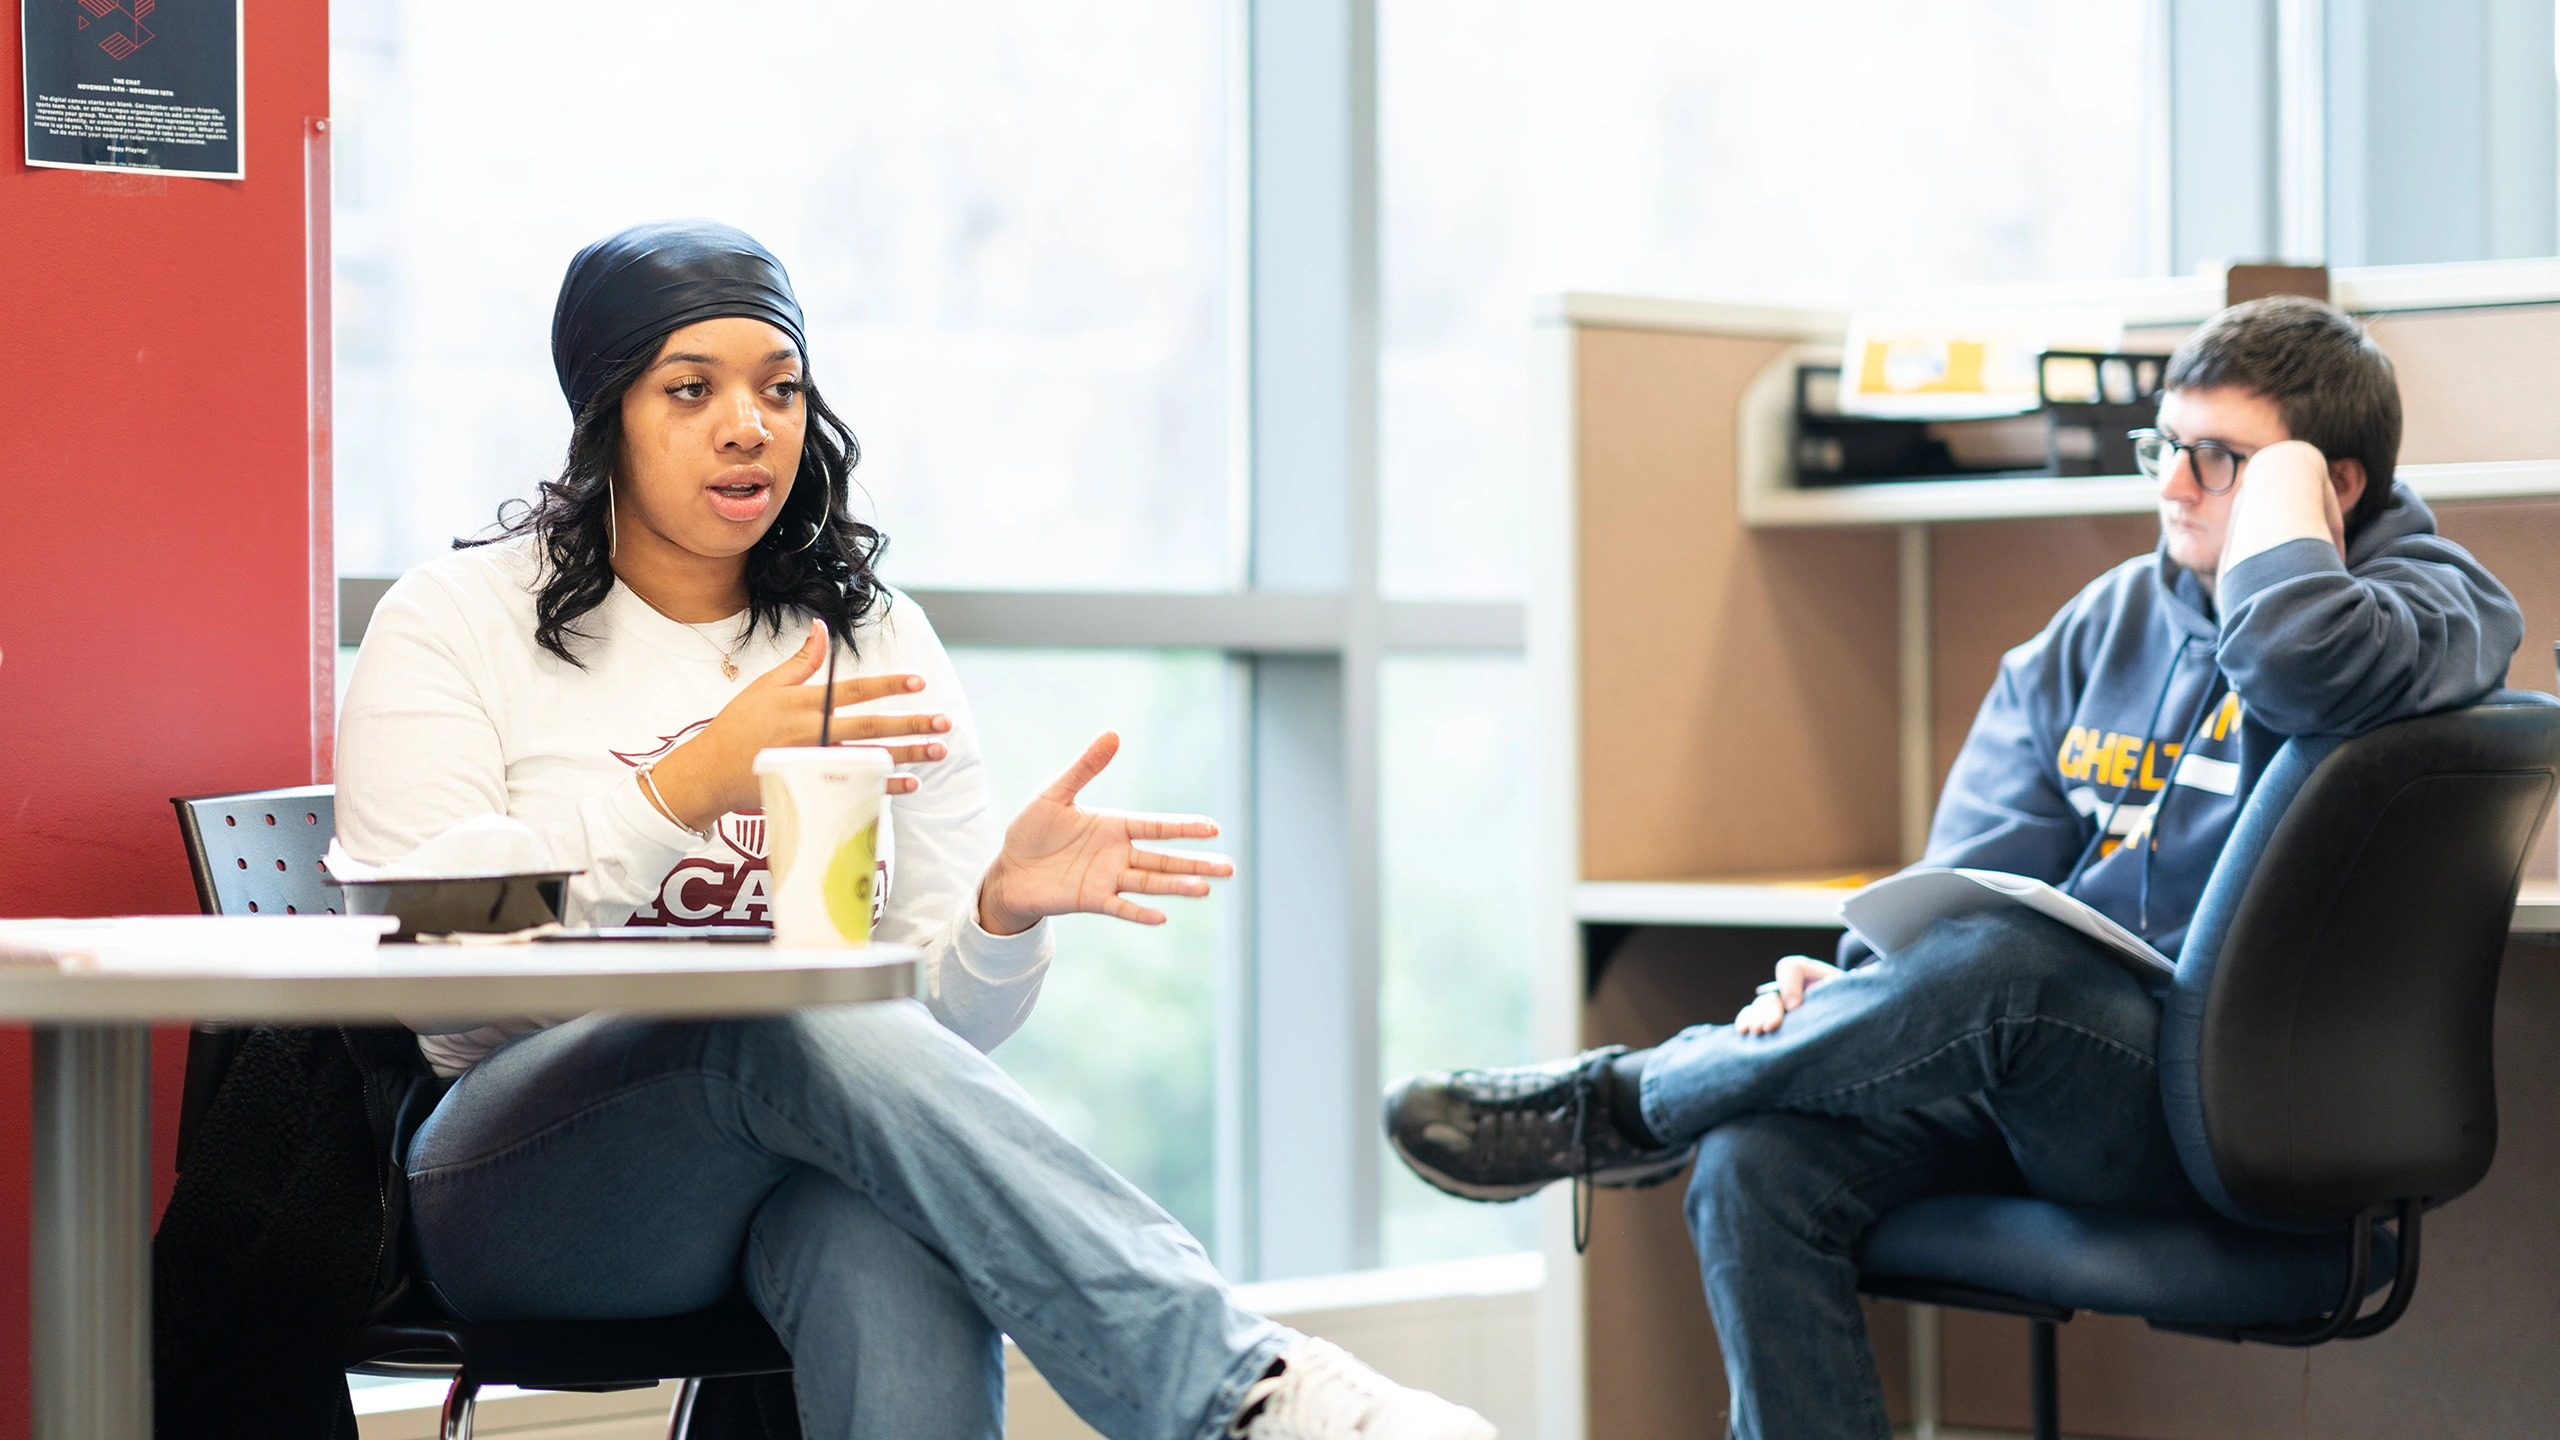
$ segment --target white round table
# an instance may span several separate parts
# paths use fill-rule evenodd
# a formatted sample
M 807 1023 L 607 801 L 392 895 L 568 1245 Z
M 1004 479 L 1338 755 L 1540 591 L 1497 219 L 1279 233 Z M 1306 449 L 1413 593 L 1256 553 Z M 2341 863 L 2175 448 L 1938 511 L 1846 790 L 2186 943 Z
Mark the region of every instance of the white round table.
M 0 1018 L 34 1026 L 32 1398 L 35 1440 L 148 1440 L 152 1433 L 150 1233 L 151 1189 L 149 1025 L 154 1022 L 396 1023 L 396 1017 L 568 1014 L 606 1010 L 676 1017 L 768 1013 L 808 1006 L 906 998 L 917 993 L 918 952 L 904 946 L 807 952 L 731 942 L 606 942 L 496 946 L 386 946 L 362 956 L 261 959 L 184 938 L 190 927 L 142 921 L 119 943 L 116 922 L 35 935 L 18 925 L 0 925 Z

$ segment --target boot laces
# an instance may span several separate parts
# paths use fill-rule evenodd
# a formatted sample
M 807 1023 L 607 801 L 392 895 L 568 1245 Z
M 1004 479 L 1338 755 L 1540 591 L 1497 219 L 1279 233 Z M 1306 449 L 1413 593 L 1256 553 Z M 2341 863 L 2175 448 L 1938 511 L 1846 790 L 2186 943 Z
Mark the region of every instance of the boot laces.
M 1588 1134 L 1590 1098 L 1594 1083 L 1589 1066 L 1574 1077 L 1572 1147 L 1574 1170 L 1571 1182 L 1572 1236 L 1577 1256 L 1586 1252 L 1589 1237 L 1593 1199 L 1591 1178 L 1597 1167 L 1593 1158 Z
M 1577 1254 L 1586 1252 L 1591 1226 L 1593 1176 L 1600 1167 L 1593 1145 L 1593 1098 L 1599 1066 L 1584 1060 L 1562 1074 L 1546 1066 L 1461 1073 L 1469 1102 L 1498 1133 L 1511 1131 L 1529 1119 L 1560 1119 L 1570 1112 L 1570 1173 L 1573 1241 Z M 1568 1088 L 1561 1101 L 1554 1093 L 1559 1082 Z M 1542 1127 L 1531 1125 L 1528 1132 L 1534 1137 Z

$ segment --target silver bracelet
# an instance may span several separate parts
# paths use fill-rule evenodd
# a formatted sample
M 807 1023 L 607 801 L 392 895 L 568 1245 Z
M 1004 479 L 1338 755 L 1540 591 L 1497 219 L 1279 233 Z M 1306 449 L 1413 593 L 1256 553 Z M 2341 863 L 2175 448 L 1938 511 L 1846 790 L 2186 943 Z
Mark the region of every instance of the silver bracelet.
M 652 772 L 657 761 L 651 760 L 638 767 L 637 776 L 647 796 L 659 812 L 672 823 L 702 843 L 712 838 L 708 832 L 698 830 L 682 821 L 664 799 L 655 782 Z

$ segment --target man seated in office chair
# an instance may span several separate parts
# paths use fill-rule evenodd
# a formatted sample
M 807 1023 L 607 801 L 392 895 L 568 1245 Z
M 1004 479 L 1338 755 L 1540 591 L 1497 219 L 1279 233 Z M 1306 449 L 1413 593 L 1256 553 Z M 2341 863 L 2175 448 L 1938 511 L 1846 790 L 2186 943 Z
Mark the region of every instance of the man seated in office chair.
M 1478 1201 L 1514 1200 L 1559 1179 L 1628 1187 L 1664 1182 L 1696 1156 L 1686 1207 L 1730 1379 L 1736 1436 L 1888 1437 L 1889 1423 L 1857 1302 L 1853 1245 L 1884 1212 L 1932 1193 L 2000 1191 L 2134 1211 L 2202 1213 L 2167 1131 L 2155 1073 L 2160 1001 L 2091 939 L 2012 906 L 1943 920 L 1889 958 L 1845 938 L 1835 964 L 1793 955 L 1731 1025 L 1699 1025 L 1646 1052 L 1611 1047 L 1547 1065 L 1414 1076 L 1389 1093 L 1386 1128 L 1400 1157 L 1436 1188 Z M 1948 779 L 1922 864 L 2006 870 L 2053 882 L 2176 956 L 2210 871 L 2262 769 L 2289 735 L 2349 733 L 2475 700 L 2502 683 L 2522 622 L 2509 593 L 2463 549 L 2437 535 L 2429 507 L 2391 477 L 2403 421 L 2392 365 L 2354 320 L 2315 300 L 2278 296 L 2225 309 L 2171 357 L 2156 429 L 2138 438 L 2142 468 L 2158 482 L 2159 549 L 2101 575 L 2004 662 Z

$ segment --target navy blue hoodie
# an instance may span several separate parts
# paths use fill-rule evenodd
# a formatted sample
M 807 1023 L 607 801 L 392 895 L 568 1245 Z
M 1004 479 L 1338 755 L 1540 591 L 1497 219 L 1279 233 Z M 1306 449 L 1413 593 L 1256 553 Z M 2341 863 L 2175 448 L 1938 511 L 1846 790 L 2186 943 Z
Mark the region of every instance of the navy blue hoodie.
M 2499 687 L 2522 636 L 2522 616 L 2508 591 L 2464 549 L 2436 534 L 2433 513 L 2410 489 L 2395 483 L 2386 507 L 2351 535 L 2345 560 L 2323 540 L 2291 540 L 2233 565 L 2215 595 L 2162 551 L 2121 564 L 2089 585 L 2033 639 L 2008 653 L 1950 774 L 1921 864 L 2004 870 L 2053 882 L 2140 934 L 2174 959 L 2211 870 L 2251 789 L 2285 738 L 2305 734 L 2356 734 L 2399 718 L 2461 706 Z M 1871 953 L 1844 939 L 1842 964 Z

